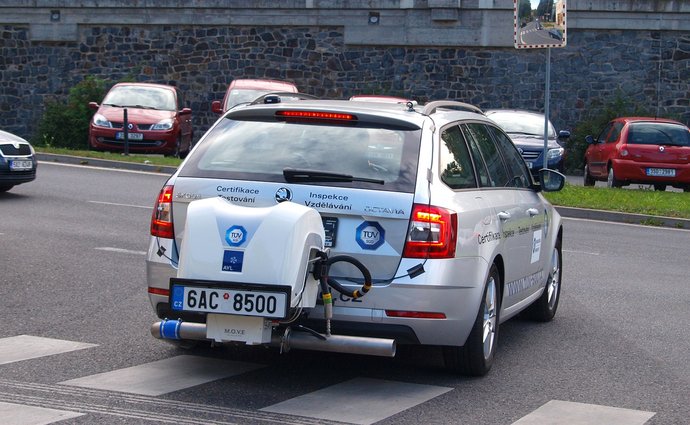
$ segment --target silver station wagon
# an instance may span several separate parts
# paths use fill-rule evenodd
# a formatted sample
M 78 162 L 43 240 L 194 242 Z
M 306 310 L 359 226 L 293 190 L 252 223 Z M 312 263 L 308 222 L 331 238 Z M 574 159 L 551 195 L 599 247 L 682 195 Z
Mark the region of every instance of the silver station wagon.
M 148 296 L 158 319 L 150 326 L 153 336 L 183 345 L 198 342 L 276 346 L 286 353 L 290 348 L 394 357 L 397 344 L 440 346 L 448 369 L 465 375 L 480 376 L 489 372 L 496 352 L 499 324 L 521 312 L 538 321 L 551 321 L 558 307 L 562 261 L 562 218 L 540 192 L 560 190 L 566 181 L 562 174 L 548 169 L 539 171 L 537 183 L 508 136 L 476 107 L 455 101 L 406 102 L 288 99 L 269 94 L 248 106 L 225 113 L 202 138 L 161 191 L 153 211 L 147 263 Z

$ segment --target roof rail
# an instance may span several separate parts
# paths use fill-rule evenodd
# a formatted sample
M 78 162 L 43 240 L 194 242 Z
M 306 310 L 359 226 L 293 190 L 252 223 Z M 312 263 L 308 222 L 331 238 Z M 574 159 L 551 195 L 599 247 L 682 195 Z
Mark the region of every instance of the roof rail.
M 461 102 L 446 100 L 442 100 L 438 101 L 433 101 L 425 104 L 421 114 L 428 115 L 434 113 L 438 109 L 442 108 L 446 109 L 463 110 L 473 112 L 484 115 L 483 111 L 479 108 L 473 105 Z
M 295 99 L 304 100 L 315 100 L 319 99 L 318 97 L 304 93 L 296 92 L 272 92 L 261 96 L 256 99 L 249 104 L 252 105 L 260 104 L 281 103 L 281 97 L 291 98 Z

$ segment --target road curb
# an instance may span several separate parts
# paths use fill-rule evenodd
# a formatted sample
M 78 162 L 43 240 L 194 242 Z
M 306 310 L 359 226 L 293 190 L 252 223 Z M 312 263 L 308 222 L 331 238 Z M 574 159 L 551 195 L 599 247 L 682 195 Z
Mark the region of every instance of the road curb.
M 556 210 L 564 217 L 585 219 L 614 222 L 623 223 L 682 229 L 690 229 L 690 220 L 678 218 L 637 214 L 624 213 L 609 211 L 577 208 L 556 206 Z
M 171 174 L 175 172 L 177 167 L 146 164 L 126 162 L 124 161 L 109 160 L 85 157 L 55 154 L 36 153 L 36 158 L 40 161 L 89 166 L 119 169 L 137 171 L 142 171 L 166 174 Z

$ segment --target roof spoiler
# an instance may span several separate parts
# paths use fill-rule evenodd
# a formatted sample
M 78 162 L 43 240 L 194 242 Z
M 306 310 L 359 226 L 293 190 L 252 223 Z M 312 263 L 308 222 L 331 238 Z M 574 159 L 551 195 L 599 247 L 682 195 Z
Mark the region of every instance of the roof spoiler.
M 268 104 L 281 103 L 281 98 L 283 97 L 296 99 L 301 100 L 316 100 L 320 98 L 305 93 L 293 92 L 271 92 L 273 93 L 268 93 L 259 97 L 250 103 L 250 105 L 264 104 Z

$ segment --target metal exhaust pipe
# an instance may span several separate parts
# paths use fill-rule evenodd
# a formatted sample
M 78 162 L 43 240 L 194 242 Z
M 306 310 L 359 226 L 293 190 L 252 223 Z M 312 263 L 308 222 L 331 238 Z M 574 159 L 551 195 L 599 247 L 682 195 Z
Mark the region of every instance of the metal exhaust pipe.
M 272 335 L 271 346 L 280 347 L 283 352 L 287 352 L 291 349 L 299 349 L 350 354 L 367 355 L 385 357 L 394 357 L 396 353 L 396 340 L 390 339 L 336 335 L 327 336 L 316 333 L 293 331 L 288 328 L 283 335 Z M 157 339 L 209 340 L 206 336 L 206 323 L 185 322 L 177 320 L 163 320 L 152 324 L 150 330 L 152 335 Z
M 341 335 L 333 335 L 327 336 L 319 334 L 313 334 L 309 332 L 292 332 L 288 330 L 283 336 L 274 335 L 271 342 L 271 346 L 279 346 L 283 352 L 287 352 L 291 349 L 299 349 L 350 354 L 354 354 L 387 357 L 394 357 L 396 352 L 396 345 L 395 340 L 390 339 L 351 336 Z

